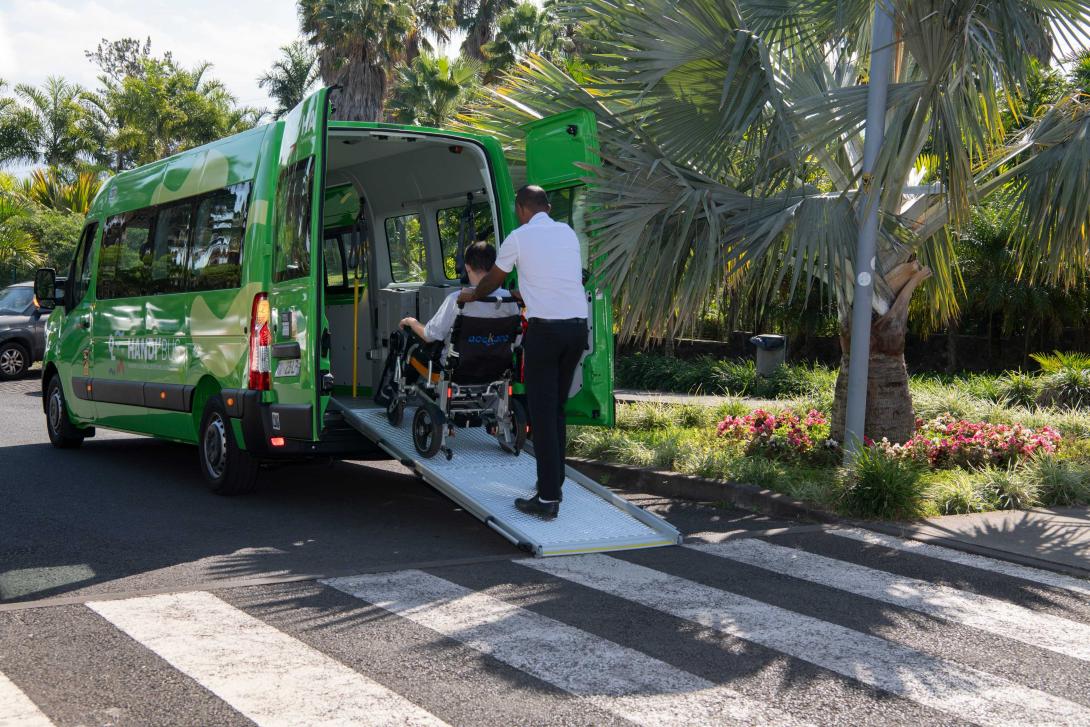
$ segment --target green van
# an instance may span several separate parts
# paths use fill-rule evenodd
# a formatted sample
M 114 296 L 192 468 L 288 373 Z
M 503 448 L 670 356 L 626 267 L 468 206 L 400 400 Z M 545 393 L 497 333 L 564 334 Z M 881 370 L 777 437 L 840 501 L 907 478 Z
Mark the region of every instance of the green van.
M 406 314 L 426 320 L 459 282 L 454 267 L 459 248 L 479 238 L 498 244 L 515 226 L 512 180 L 498 141 L 486 136 L 416 127 L 329 120 L 330 89 L 321 89 L 277 121 L 112 177 L 103 187 L 89 211 L 63 294 L 55 295 L 55 270 L 39 270 L 35 287 L 40 300 L 57 306 L 47 325 L 42 384 L 49 439 L 57 448 L 77 447 L 100 426 L 198 445 L 201 470 L 214 491 L 228 495 L 253 489 L 261 460 L 323 455 L 361 459 L 388 457 L 329 406 L 332 397 L 367 397 L 380 376 L 390 334 Z M 584 237 L 580 163 L 597 163 L 595 119 L 587 110 L 575 110 L 527 125 L 527 179 L 551 191 L 554 217 L 567 220 Z M 592 333 L 568 406 L 570 423 L 613 424 L 612 325 L 609 293 L 588 277 Z

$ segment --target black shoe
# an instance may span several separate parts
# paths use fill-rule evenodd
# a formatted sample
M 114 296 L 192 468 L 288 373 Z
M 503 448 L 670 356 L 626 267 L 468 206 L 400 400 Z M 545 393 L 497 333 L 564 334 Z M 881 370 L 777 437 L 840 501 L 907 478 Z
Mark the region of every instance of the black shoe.
M 547 502 L 542 502 L 539 495 L 535 495 L 530 498 L 515 498 L 515 507 L 521 512 L 541 517 L 548 520 L 557 517 L 559 509 L 559 501 Z

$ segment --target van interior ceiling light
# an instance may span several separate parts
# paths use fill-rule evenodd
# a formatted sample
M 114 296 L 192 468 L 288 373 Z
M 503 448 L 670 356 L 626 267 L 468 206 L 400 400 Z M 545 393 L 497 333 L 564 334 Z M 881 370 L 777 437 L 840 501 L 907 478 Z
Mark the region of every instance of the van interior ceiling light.
M 254 297 L 249 345 L 250 351 L 249 388 L 253 390 L 266 391 L 271 388 L 271 351 L 270 308 L 267 293 L 259 293 Z

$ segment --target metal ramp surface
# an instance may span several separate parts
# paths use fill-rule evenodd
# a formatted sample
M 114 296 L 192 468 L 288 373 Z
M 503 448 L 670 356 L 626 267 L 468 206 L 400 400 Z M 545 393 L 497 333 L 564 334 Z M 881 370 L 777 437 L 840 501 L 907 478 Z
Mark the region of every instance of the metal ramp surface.
M 514 506 L 513 499 L 531 494 L 536 478 L 536 466 L 532 455 L 525 451 L 517 457 L 501 450 L 495 439 L 480 428 L 457 429 L 449 444 L 455 455 L 449 462 L 442 454 L 429 459 L 421 458 L 412 444 L 410 427 L 413 411 L 407 407 L 402 427 L 392 427 L 383 411 L 367 400 L 334 397 L 331 404 L 341 411 L 346 420 L 393 457 L 413 469 L 427 482 L 517 546 L 540 557 L 667 546 L 680 543 L 680 532 L 665 521 L 637 507 L 568 466 L 563 490 L 564 500 L 557 519 L 548 521 L 519 512 Z

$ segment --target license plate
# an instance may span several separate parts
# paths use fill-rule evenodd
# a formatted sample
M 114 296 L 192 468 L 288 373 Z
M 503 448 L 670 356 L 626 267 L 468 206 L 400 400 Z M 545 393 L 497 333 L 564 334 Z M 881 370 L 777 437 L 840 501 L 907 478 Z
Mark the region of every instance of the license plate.
M 278 363 L 275 374 L 276 377 L 283 377 L 298 376 L 300 372 L 300 359 L 287 359 L 285 360 L 280 360 Z

